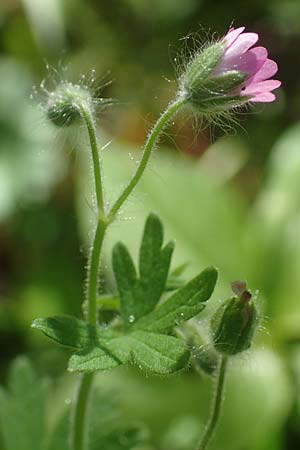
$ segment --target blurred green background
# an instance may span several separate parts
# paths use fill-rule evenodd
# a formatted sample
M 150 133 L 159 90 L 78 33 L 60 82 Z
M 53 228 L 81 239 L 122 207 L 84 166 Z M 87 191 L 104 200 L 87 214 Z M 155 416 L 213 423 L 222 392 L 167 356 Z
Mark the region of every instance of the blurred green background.
M 132 172 L 149 127 L 175 93 L 179 64 L 197 44 L 215 33 L 221 37 L 232 23 L 260 33 L 260 43 L 268 48 L 271 58 L 278 62 L 282 87 L 274 104 L 255 107 L 237 117 L 239 125 L 231 123 L 227 133 L 216 127 L 197 128 L 193 120 L 178 118 L 156 152 L 145 177 L 113 226 L 106 243 L 102 274 L 107 286 L 113 286 L 110 269 L 110 247 L 119 238 L 136 250 L 148 211 L 158 212 L 165 224 L 167 237 L 176 239 L 174 266 L 189 261 L 186 276 L 194 274 L 206 265 L 217 265 L 220 270 L 220 280 L 211 305 L 198 324 L 206 336 L 208 314 L 218 301 L 229 295 L 231 280 L 246 279 L 257 294 L 263 319 L 253 352 L 231 362 L 223 419 L 211 447 L 216 450 L 295 450 L 300 448 L 300 81 L 298 70 L 300 63 L 300 0 L 231 1 L 187 0 L 86 0 L 1 0 L 0 7 L 0 339 L 1 345 L 0 376 L 3 385 L 7 384 L 9 368 L 16 357 L 26 353 L 34 369 L 23 358 L 14 365 L 10 377 L 19 376 L 39 400 L 43 389 L 43 406 L 40 413 L 48 435 L 58 422 L 59 436 L 64 436 L 66 410 L 69 406 L 75 375 L 64 375 L 69 353 L 57 348 L 29 327 L 35 317 L 63 313 L 80 314 L 84 296 L 86 253 L 95 217 L 91 201 L 90 163 L 84 132 L 54 129 L 45 119 L 42 106 L 45 91 L 39 86 L 43 79 L 48 89 L 64 78 L 76 82 L 80 79 L 101 90 L 101 95 L 115 98 L 118 104 L 99 115 L 99 136 L 103 151 L 106 193 L 109 202 L 113 201 Z M 95 434 L 92 450 L 125 449 L 190 450 L 208 413 L 211 386 L 210 377 L 189 372 L 166 379 L 151 378 L 126 368 L 97 376 L 99 401 L 95 403 L 96 429 L 107 428 L 114 422 L 110 437 Z M 19 439 L 17 444 L 4 432 L 22 421 L 25 435 L 31 427 L 3 391 L 0 398 L 3 450 L 66 449 L 64 440 L 40 444 L 36 434 L 33 442 Z M 138 438 L 147 444 L 133 444 L 130 439 L 114 442 L 115 424 L 122 429 L 126 419 L 143 425 Z M 34 372 L 41 377 L 51 377 L 42 390 Z M 35 408 L 35 400 L 24 399 L 24 409 Z

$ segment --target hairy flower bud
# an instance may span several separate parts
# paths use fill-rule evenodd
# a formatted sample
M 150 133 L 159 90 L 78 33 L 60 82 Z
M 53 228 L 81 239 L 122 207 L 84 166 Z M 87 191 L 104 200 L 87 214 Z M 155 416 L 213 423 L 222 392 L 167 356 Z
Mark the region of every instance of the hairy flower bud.
M 49 93 L 46 109 L 47 116 L 52 123 L 59 127 L 69 126 L 76 122 L 81 116 L 82 107 L 90 109 L 92 106 L 92 98 L 88 89 L 80 85 L 73 84 L 68 82 L 65 82 L 58 85 L 56 89 L 53 92 Z
M 205 114 L 211 114 L 225 111 L 234 107 L 242 105 L 248 102 L 270 102 L 275 100 L 275 95 L 271 92 L 280 86 L 280 81 L 270 79 L 278 70 L 277 64 L 268 58 L 267 50 L 263 47 L 252 47 L 258 40 L 257 33 L 244 33 L 244 27 L 236 29 L 231 28 L 223 39 L 198 52 L 190 62 L 180 80 L 180 96 L 186 99 L 195 110 Z
M 251 345 L 258 322 L 258 314 L 251 292 L 247 290 L 246 283 L 242 282 L 234 282 L 232 285 L 233 290 L 236 295 L 223 303 L 218 309 L 212 318 L 211 325 L 214 346 L 218 352 L 227 355 L 233 355 L 239 353 L 248 349 Z

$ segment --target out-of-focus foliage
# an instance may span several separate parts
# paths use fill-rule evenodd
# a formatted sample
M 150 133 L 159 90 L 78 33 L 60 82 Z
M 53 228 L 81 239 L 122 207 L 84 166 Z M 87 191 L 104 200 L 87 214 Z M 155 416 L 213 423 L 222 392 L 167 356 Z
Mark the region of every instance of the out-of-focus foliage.
M 73 376 L 61 376 L 67 364 L 67 354 L 54 348 L 28 328 L 35 317 L 66 313 L 79 315 L 84 293 L 84 265 L 94 217 L 91 195 L 93 187 L 88 185 L 89 159 L 88 149 L 81 150 L 82 139 L 78 131 L 72 136 L 57 132 L 48 124 L 36 103 L 43 100 L 43 89 L 31 101 L 32 86 L 46 79 L 45 86 L 54 86 L 59 79 L 83 80 L 97 88 L 102 86 L 101 95 L 116 98 L 120 104 L 101 115 L 99 122 L 105 169 L 105 191 L 111 203 L 139 160 L 139 149 L 153 120 L 172 97 L 176 88 L 175 78 L 186 55 L 207 36 L 206 28 L 223 35 L 232 22 L 260 33 L 260 41 L 279 64 L 278 78 L 284 82 L 276 103 L 255 109 L 256 114 L 238 115 L 242 126 L 234 126 L 227 138 L 218 127 L 200 130 L 188 120 L 178 120 L 157 150 L 144 179 L 124 208 L 118 221 L 113 225 L 106 242 L 102 273 L 102 290 L 115 289 L 110 266 L 110 250 L 117 240 L 123 240 L 135 257 L 143 222 L 150 211 L 158 212 L 166 227 L 166 238 L 176 238 L 175 267 L 188 261 L 183 277 L 192 276 L 207 265 L 218 265 L 220 276 L 216 294 L 197 323 L 205 342 L 209 341 L 206 318 L 228 294 L 230 280 L 246 279 L 253 290 L 257 289 L 262 319 L 254 351 L 233 360 L 229 373 L 223 420 L 212 444 L 212 450 L 297 450 L 300 445 L 300 277 L 299 201 L 300 131 L 299 124 L 300 86 L 299 82 L 300 4 L 298 0 L 237 1 L 113 0 L 109 2 L 73 0 L 1 0 L 0 7 L 0 302 L 1 375 L 3 380 L 15 355 L 26 352 L 34 361 L 39 374 L 53 374 L 55 382 L 46 396 L 47 424 L 58 432 L 44 443 L 46 449 L 63 448 L 66 442 L 66 408 L 74 389 Z M 131 370 L 115 369 L 112 373 L 96 376 L 97 387 L 107 396 L 96 405 L 94 447 L 117 449 L 114 426 L 126 429 L 125 417 L 135 426 L 130 436 L 146 443 L 134 450 L 188 450 L 199 435 L 209 409 L 211 378 L 190 372 L 168 379 L 146 378 Z M 14 397 L 2 388 L 0 410 L 13 407 Z M 2 431 L 0 448 L 19 450 Z M 110 411 L 109 395 L 118 396 L 118 413 Z M 44 383 L 36 381 L 34 393 Z
M 68 430 L 70 419 L 70 402 L 62 397 L 59 405 L 55 408 L 60 409 L 60 416 L 54 425 L 49 428 L 48 411 L 51 396 L 55 390 L 54 386 L 44 379 L 39 378 L 26 358 L 19 358 L 14 363 L 10 371 L 7 390 L 0 389 L 0 417 L 1 431 L 3 435 L 3 442 L 6 450 L 52 450 L 56 449 L 69 450 Z M 131 423 L 122 419 L 120 406 L 115 396 L 107 391 L 100 394 L 98 390 L 94 390 L 91 405 L 92 419 L 89 432 L 90 436 L 89 450 L 104 448 L 108 450 L 128 450 L 148 438 L 147 431 L 136 423 Z

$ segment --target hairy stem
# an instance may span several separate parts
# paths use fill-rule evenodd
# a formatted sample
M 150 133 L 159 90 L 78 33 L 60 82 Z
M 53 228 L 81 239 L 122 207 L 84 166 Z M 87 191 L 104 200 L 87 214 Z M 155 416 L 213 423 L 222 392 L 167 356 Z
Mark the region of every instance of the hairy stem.
M 100 167 L 98 146 L 95 126 L 94 119 L 91 112 L 89 108 L 82 106 L 81 109 L 81 114 L 86 126 L 88 132 L 90 144 L 92 155 L 95 186 L 96 196 L 99 215 L 104 216 L 103 186 L 102 183 L 101 171 Z
M 86 427 L 88 414 L 88 401 L 93 379 L 93 374 L 84 374 L 80 376 L 80 378 L 77 393 L 74 406 L 71 427 L 71 450 L 82 450 L 87 448 L 87 441 L 88 435 Z
M 83 119 L 87 128 L 90 144 L 92 154 L 96 194 L 98 210 L 98 221 L 91 251 L 88 275 L 88 296 L 87 294 L 88 309 L 87 320 L 92 325 L 96 325 L 97 321 L 97 305 L 98 279 L 100 263 L 100 256 L 103 242 L 107 225 L 104 209 L 103 191 L 98 148 L 95 126 L 93 117 L 89 109 L 82 107 L 81 110 Z M 93 378 L 93 374 L 83 374 L 80 379 L 76 398 L 73 409 L 71 432 L 71 450 L 87 450 L 88 430 L 88 411 L 89 395 L 91 390 Z
M 93 162 L 96 193 L 98 209 L 98 222 L 91 253 L 89 270 L 88 275 L 88 295 L 87 302 L 88 316 L 87 314 L 88 322 L 92 325 L 96 325 L 97 321 L 97 302 L 98 280 L 101 250 L 106 230 L 109 224 L 114 218 L 122 205 L 128 197 L 141 178 L 147 165 L 150 155 L 160 135 L 168 124 L 171 119 L 187 101 L 182 99 L 177 99 L 170 105 L 157 121 L 149 135 L 144 148 L 142 158 L 136 171 L 131 180 L 112 207 L 107 217 L 104 210 L 103 191 L 100 166 L 96 132 L 93 118 L 91 113 L 87 108 L 81 107 L 82 117 L 85 122 L 89 136 Z M 92 385 L 93 374 L 84 374 L 81 377 L 73 412 L 73 418 L 71 430 L 71 446 L 72 450 L 87 450 L 88 426 L 88 406 L 89 396 Z
M 96 325 L 97 321 L 97 305 L 98 283 L 99 274 L 100 258 L 101 251 L 106 229 L 107 226 L 105 222 L 99 220 L 97 226 L 91 251 L 90 262 L 88 276 L 88 322 L 92 325 Z
M 197 450 L 206 450 L 209 443 L 212 437 L 218 423 L 220 417 L 223 398 L 224 392 L 224 388 L 226 371 L 228 358 L 225 356 L 221 356 L 217 376 L 217 383 L 215 392 L 214 396 L 213 405 L 212 411 L 207 424 L 203 435 L 196 449 Z
M 152 129 L 148 137 L 144 147 L 142 157 L 136 171 L 130 181 L 112 207 L 108 215 L 108 220 L 112 221 L 121 207 L 133 190 L 139 181 L 143 174 L 148 162 L 149 158 L 154 147 L 159 137 L 169 123 L 172 118 L 187 101 L 186 99 L 179 98 L 172 102 L 163 113 L 159 118 Z

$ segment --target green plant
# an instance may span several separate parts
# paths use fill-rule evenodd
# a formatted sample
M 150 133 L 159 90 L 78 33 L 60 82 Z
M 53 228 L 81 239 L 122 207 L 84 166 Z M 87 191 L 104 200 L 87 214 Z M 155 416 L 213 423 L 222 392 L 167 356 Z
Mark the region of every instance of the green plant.
M 142 157 L 133 176 L 112 205 L 108 207 L 104 195 L 102 170 L 95 121 L 95 114 L 98 106 L 107 105 L 111 100 L 95 99 L 86 86 L 72 84 L 65 81 L 59 84 L 55 90 L 49 93 L 45 107 L 48 119 L 60 127 L 84 123 L 88 134 L 93 165 L 97 222 L 89 260 L 87 282 L 87 298 L 84 304 L 85 315 L 84 320 L 71 316 L 58 316 L 36 319 L 32 325 L 57 343 L 72 350 L 68 368 L 72 372 L 81 372 L 76 398 L 71 411 L 70 450 L 86 450 L 92 448 L 89 429 L 92 413 L 89 406 L 94 375 L 95 371 L 107 371 L 124 364 L 133 364 L 148 373 L 166 375 L 188 368 L 191 355 L 194 351 L 188 321 L 198 315 L 205 307 L 214 290 L 217 279 L 217 270 L 213 267 L 206 268 L 188 282 L 184 282 L 177 277 L 182 271 L 182 267 L 170 274 L 170 266 L 174 245 L 171 241 L 163 247 L 163 226 L 157 215 L 151 214 L 147 217 L 139 254 L 138 271 L 126 246 L 120 242 L 115 245 L 112 254 L 112 264 L 118 292 L 99 295 L 99 272 L 102 247 L 108 229 L 115 220 L 120 210 L 142 177 L 159 138 L 174 116 L 181 110 L 188 109 L 209 117 L 214 117 L 251 101 L 271 101 L 275 98 L 271 91 L 280 85 L 278 81 L 268 79 L 275 74 L 273 62 L 260 55 L 246 70 L 242 60 L 256 40 L 251 36 L 243 35 L 243 29 L 231 29 L 223 39 L 197 53 L 181 76 L 177 95 L 162 114 L 150 132 L 144 147 Z M 217 366 L 217 384 L 212 414 L 197 449 L 205 450 L 211 439 L 220 415 L 224 383 L 228 357 L 249 348 L 258 323 L 256 308 L 246 287 L 236 297 L 225 302 L 213 318 L 211 342 L 215 348 L 214 361 Z M 110 437 L 100 443 L 107 448 L 117 448 L 117 443 Z M 106 308 L 114 313 L 107 319 L 103 319 L 102 315 Z M 135 439 L 127 439 L 127 444 L 119 448 L 131 448 Z M 50 448 L 60 445 L 69 445 L 52 443 Z M 65 417 L 61 426 L 65 428 Z

